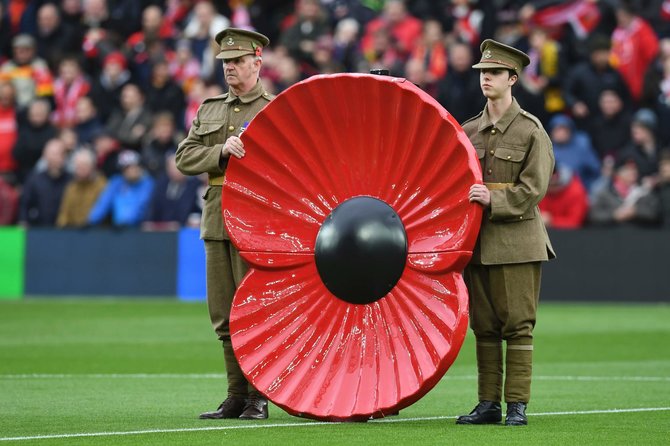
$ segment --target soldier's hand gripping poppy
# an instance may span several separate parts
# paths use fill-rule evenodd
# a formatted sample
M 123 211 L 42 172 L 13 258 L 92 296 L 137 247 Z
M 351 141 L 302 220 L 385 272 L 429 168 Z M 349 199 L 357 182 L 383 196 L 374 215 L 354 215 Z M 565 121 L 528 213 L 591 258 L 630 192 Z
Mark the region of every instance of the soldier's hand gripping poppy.
M 242 160 L 229 160 L 222 202 L 228 233 L 252 269 L 237 290 L 231 313 L 230 328 L 234 349 L 245 375 L 258 390 L 291 414 L 326 420 L 362 420 L 391 413 L 416 402 L 436 384 L 456 358 L 467 329 L 468 293 L 460 275 L 474 248 L 481 217 L 481 207 L 467 201 L 470 185 L 481 180 L 481 170 L 474 150 L 458 124 L 432 97 L 404 79 L 360 74 L 315 75 L 283 92 L 256 116 L 242 136 L 247 154 Z

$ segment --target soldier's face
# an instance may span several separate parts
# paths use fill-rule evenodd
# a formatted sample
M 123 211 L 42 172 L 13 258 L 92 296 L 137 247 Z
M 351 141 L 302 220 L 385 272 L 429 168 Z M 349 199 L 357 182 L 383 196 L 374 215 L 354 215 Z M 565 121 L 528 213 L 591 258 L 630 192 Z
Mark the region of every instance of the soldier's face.
M 480 86 L 484 95 L 488 99 L 495 99 L 502 98 L 511 87 L 517 80 L 517 75 L 510 76 L 510 74 L 506 69 L 496 68 L 484 69 L 480 70 Z
M 232 59 L 224 59 L 223 63 L 225 79 L 229 87 L 236 91 L 244 93 L 252 89 L 256 82 L 260 68 L 261 62 L 251 55 L 245 55 L 240 57 Z

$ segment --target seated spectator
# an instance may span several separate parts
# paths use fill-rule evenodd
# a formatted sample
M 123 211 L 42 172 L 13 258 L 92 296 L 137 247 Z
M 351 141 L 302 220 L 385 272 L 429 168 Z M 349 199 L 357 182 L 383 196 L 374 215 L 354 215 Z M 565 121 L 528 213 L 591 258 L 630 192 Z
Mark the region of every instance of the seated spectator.
M 563 83 L 562 93 L 570 111 L 580 128 L 585 129 L 591 126 L 593 118 L 597 115 L 602 92 L 606 90 L 612 90 L 623 102 L 622 106 L 626 109 L 630 108 L 630 97 L 627 86 L 619 72 L 611 65 L 610 52 L 611 43 L 609 37 L 602 35 L 593 35 L 589 42 L 590 55 L 589 60 L 567 68 L 567 73 Z
M 26 118 L 19 121 L 18 134 L 17 140 L 12 152 L 13 156 L 17 163 L 17 172 L 18 180 L 22 183 L 33 168 L 41 156 L 47 141 L 57 137 L 57 129 L 49 122 L 50 104 L 46 99 L 37 99 L 30 104 L 26 114 Z
M 182 174 L 176 167 L 175 154 L 171 153 L 165 157 L 165 172 L 158 177 L 149 206 L 149 211 L 143 228 L 153 230 L 174 230 L 184 226 L 200 212 L 198 205 L 198 192 L 201 182 L 197 177 L 189 177 Z
M 76 124 L 73 130 L 76 132 L 79 143 L 90 145 L 93 141 L 94 137 L 104 129 L 103 123 L 98 114 L 97 109 L 90 96 L 84 96 L 77 100 L 75 112 L 75 120 Z
M 631 137 L 631 142 L 620 152 L 620 157 L 634 159 L 637 165 L 639 174 L 641 178 L 653 176 L 658 172 L 658 153 L 659 149 L 657 141 L 656 134 L 658 124 L 656 115 L 651 109 L 641 109 L 636 112 L 630 125 Z
M 191 41 L 193 54 L 202 68 L 201 74 L 201 78 L 207 81 L 217 81 L 219 74 L 222 79 L 222 64 L 215 57 L 219 49 L 212 46 L 212 41 L 217 33 L 230 26 L 230 20 L 226 17 L 218 13 L 213 3 L 208 0 L 203 0 L 196 3 L 193 8 L 193 12 L 184 29 L 183 36 Z
M 82 72 L 79 62 L 76 57 L 64 57 L 59 64 L 59 75 L 54 82 L 54 93 L 55 109 L 52 116 L 52 121 L 58 128 L 72 128 L 76 123 L 76 109 L 77 101 L 86 95 L 90 90 L 90 84 L 88 80 Z
M 329 25 L 326 14 L 318 0 L 298 0 L 296 8 L 297 21 L 283 32 L 280 39 L 280 44 L 287 49 L 289 55 L 301 64 L 306 64 L 308 67 L 315 68 L 314 51 L 319 38 L 330 33 Z
M 597 225 L 602 225 L 626 223 L 641 224 L 654 224 L 658 222 L 660 201 L 657 195 L 653 193 L 652 181 L 646 181 L 640 184 L 638 167 L 634 159 L 624 157 L 617 162 L 611 181 L 604 187 L 598 189 L 594 194 L 589 215 L 590 223 Z
M 600 175 L 600 162 L 592 146 L 588 134 L 575 128 L 574 121 L 566 115 L 556 115 L 551 120 L 549 126 L 549 131 L 553 146 L 556 163 L 568 167 L 579 176 L 587 190 L 590 191 L 592 184 Z
M 110 178 L 120 172 L 118 161 L 118 157 L 121 150 L 121 144 L 108 132 L 104 130 L 95 135 L 93 139 L 93 147 L 97 162 L 97 168 L 106 178 Z
M 166 112 L 172 115 L 175 122 L 182 122 L 184 114 L 186 103 L 184 92 L 178 84 L 171 78 L 167 61 L 163 60 L 155 61 L 151 69 L 151 79 L 150 83 L 145 91 L 146 101 L 146 108 L 153 114 L 161 112 Z
M 126 53 L 131 55 L 129 58 L 135 74 L 135 76 L 142 85 L 146 85 L 149 81 L 150 73 L 150 56 L 149 51 L 154 42 L 161 40 L 166 41 L 171 45 L 172 33 L 172 27 L 168 26 L 163 26 L 164 21 L 162 11 L 160 7 L 156 5 L 150 5 L 145 7 L 142 13 L 142 29 L 134 33 L 126 40 L 125 45 Z
M 333 47 L 332 51 L 334 60 L 343 66 L 345 72 L 355 72 L 361 59 L 361 55 L 358 48 L 358 35 L 361 24 L 353 18 L 346 18 L 339 21 L 336 26 L 333 38 Z
M 420 39 L 422 30 L 422 21 L 417 18 L 412 16 L 407 10 L 404 0 L 387 0 L 384 4 L 383 10 L 380 16 L 370 21 L 366 26 L 366 30 L 361 42 L 361 47 L 366 55 L 379 50 L 375 41 L 379 35 L 375 34 L 381 29 L 389 31 L 388 40 L 395 42 L 395 48 L 402 63 L 408 58 L 410 53 Z
M 55 224 L 62 197 L 66 186 L 70 179 L 70 175 L 65 170 L 65 147 L 63 142 L 56 138 L 48 141 L 44 149 L 44 158 L 46 162 L 46 170 L 42 171 L 35 170 L 31 173 L 24 186 L 20 206 L 19 222 L 24 225 L 31 226 L 51 226 Z
M 150 201 L 154 185 L 154 181 L 144 170 L 140 163 L 140 157 L 135 151 L 125 150 L 119 154 L 118 161 L 121 173 L 112 177 L 94 205 L 88 217 L 88 223 L 92 225 L 98 225 L 110 220 L 112 225 L 117 227 L 130 226 L 139 226 L 145 217 L 147 206 Z
M 582 227 L 588 213 L 589 204 L 588 201 L 588 195 L 579 177 L 574 174 L 570 168 L 563 166 L 556 165 L 553 173 L 550 179 L 549 187 L 545 196 L 539 203 L 539 208 L 543 219 L 546 226 L 550 228 L 563 229 L 577 229 Z
M 0 226 L 14 225 L 16 221 L 19 199 L 19 194 L 15 187 L 12 184 L 10 180 L 6 175 L 0 174 Z
M 620 96 L 615 90 L 607 89 L 602 91 L 599 100 L 599 106 L 598 111 L 593 118 L 593 122 L 590 133 L 592 137 L 594 147 L 601 161 L 607 156 L 617 156 L 630 141 L 630 124 L 632 117 L 630 112 L 626 109 Z
M 147 142 L 144 144 L 141 152 L 143 164 L 151 175 L 155 178 L 165 172 L 166 156 L 170 153 L 176 151 L 178 143 L 182 138 L 175 130 L 175 122 L 173 116 L 168 112 L 162 112 L 155 116 Z
M 438 81 L 444 77 L 447 71 L 447 51 L 444 42 L 444 35 L 441 23 L 436 20 L 426 20 L 423 25 L 423 32 L 421 41 L 413 50 L 411 54 L 410 60 L 419 60 L 425 72 L 425 83 L 428 87 L 428 92 L 436 85 Z
M 73 154 L 73 168 L 74 172 L 73 177 L 67 184 L 59 210 L 56 225 L 59 227 L 80 227 L 85 226 L 88 222 L 88 217 L 91 210 L 106 185 L 106 179 L 97 172 L 95 155 L 92 151 L 85 149 L 80 149 Z
M 53 93 L 53 76 L 46 62 L 37 56 L 35 38 L 28 34 L 19 34 L 13 38 L 12 44 L 13 54 L 13 58 L 0 66 L 0 80 L 8 80 L 12 82 L 16 90 L 17 105 L 19 109 L 24 110 L 36 97 L 50 97 Z
M 39 56 L 47 61 L 54 68 L 65 55 L 78 53 L 81 49 L 81 36 L 77 34 L 77 30 L 62 23 L 61 14 L 57 6 L 53 3 L 46 3 L 40 6 L 37 15 L 37 31 L 36 35 L 37 45 L 37 52 Z
M 121 91 L 121 109 L 113 112 L 107 124 L 106 129 L 116 139 L 120 142 L 123 147 L 135 150 L 139 150 L 141 146 L 141 141 L 151 125 L 151 113 L 146 109 L 144 95 L 137 84 L 126 84 Z
M 670 37 L 666 37 L 661 40 L 661 51 L 657 59 L 647 72 L 643 93 L 643 102 L 644 106 L 656 111 L 660 122 L 670 122 Z M 658 134 L 660 145 L 663 146 L 670 145 L 670 125 L 663 125 L 658 130 Z
M 472 50 L 469 45 L 457 42 L 449 45 L 449 68 L 445 76 L 438 84 L 437 100 L 450 112 L 457 121 L 461 123 L 482 111 L 485 104 L 485 99 L 482 95 L 481 91 L 478 71 L 471 68 L 473 64 Z
M 658 182 L 657 187 L 657 191 L 660 201 L 661 213 L 661 217 L 664 228 L 670 229 L 670 148 L 663 150 L 660 156 Z
M 0 175 L 5 175 L 14 178 L 17 165 L 12 153 L 14 147 L 17 140 L 18 134 L 17 115 L 15 101 L 15 90 L 12 84 L 6 80 L 0 83 Z
M 90 95 L 97 108 L 101 120 L 106 123 L 113 111 L 121 109 L 120 98 L 123 87 L 131 81 L 131 74 L 127 67 L 127 61 L 121 52 L 113 52 L 105 57 L 102 67 L 102 71 L 92 83 Z
M 190 41 L 183 39 L 178 41 L 176 45 L 175 56 L 169 63 L 169 73 L 171 78 L 178 83 L 187 96 L 190 92 L 193 84 L 199 79 L 201 68 L 200 64 L 193 54 L 191 48 Z

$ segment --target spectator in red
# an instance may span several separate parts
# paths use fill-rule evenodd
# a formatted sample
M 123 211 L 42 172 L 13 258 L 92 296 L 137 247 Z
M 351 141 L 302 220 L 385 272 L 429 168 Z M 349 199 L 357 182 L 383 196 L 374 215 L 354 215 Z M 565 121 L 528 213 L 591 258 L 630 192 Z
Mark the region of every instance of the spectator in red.
M 387 0 L 385 4 L 381 16 L 371 21 L 367 24 L 365 34 L 362 39 L 361 44 L 364 53 L 368 54 L 376 50 L 375 42 L 377 33 L 380 29 L 387 28 L 396 44 L 396 48 L 401 58 L 406 59 L 421 37 L 422 27 L 422 22 L 408 13 L 404 0 Z
M 110 178 L 120 172 L 118 164 L 118 157 L 121 150 L 121 145 L 108 131 L 103 130 L 94 137 L 93 142 L 93 146 L 96 157 L 96 164 L 97 168 L 106 178 Z
M 442 24 L 436 20 L 426 20 L 423 25 L 423 34 L 420 42 L 414 49 L 411 54 L 411 59 L 415 59 L 421 61 L 426 72 L 425 79 L 427 85 L 431 87 L 435 87 L 438 81 L 444 77 L 447 71 L 447 52 L 444 41 L 444 34 L 442 28 Z
M 612 35 L 612 56 L 614 60 L 614 64 L 621 74 L 629 89 L 632 98 L 636 103 L 641 100 L 644 76 L 649 66 L 658 53 L 659 47 L 658 37 L 651 26 L 643 19 L 636 14 L 631 2 L 623 1 L 616 8 L 617 26 Z
M 298 0 L 296 6 L 297 21 L 283 32 L 280 39 L 280 44 L 285 47 L 289 55 L 301 64 L 305 64 L 312 68 L 317 67 L 313 57 L 317 42 L 319 38 L 330 33 L 329 27 L 326 15 L 318 0 Z
M 13 156 L 12 151 L 17 140 L 18 134 L 18 130 L 15 99 L 15 90 L 11 83 L 5 81 L 0 83 L 0 174 L 9 179 L 13 179 L 17 166 Z
M 578 176 L 574 175 L 571 169 L 565 166 L 558 166 L 557 164 L 550 180 L 549 187 L 545 196 L 539 204 L 540 211 L 545 224 L 548 228 L 563 229 L 577 229 L 582 227 L 587 216 L 589 207 L 587 191 Z
M 45 99 L 36 99 L 29 106 L 26 115 L 26 119 L 19 119 L 18 136 L 12 154 L 17 163 L 17 172 L 18 180 L 21 184 L 28 175 L 42 155 L 43 150 L 47 142 L 52 139 L 57 137 L 57 129 L 50 123 L 49 118 L 51 107 L 49 102 Z
M 171 34 L 172 28 L 163 26 L 163 14 L 161 8 L 155 5 L 150 5 L 145 8 L 142 13 L 142 29 L 132 34 L 127 40 L 125 44 L 132 70 L 135 76 L 143 85 L 147 85 L 150 81 L 152 62 L 150 53 L 152 46 L 159 42 L 161 42 L 169 46 L 173 37 Z
M 76 108 L 78 100 L 88 94 L 90 90 L 90 82 L 82 72 L 78 59 L 74 56 L 68 56 L 60 60 L 59 67 L 59 74 L 54 83 L 54 95 L 55 109 L 52 116 L 52 121 L 58 128 L 70 128 L 76 125 Z
M 468 44 L 472 47 L 477 47 L 480 42 L 480 33 L 484 16 L 483 12 L 475 7 L 475 2 L 471 0 L 450 0 L 451 5 L 447 8 L 448 16 L 453 22 L 452 30 L 449 32 L 451 40 L 456 41 L 464 42 Z
M 395 42 L 390 32 L 387 28 L 382 27 L 375 30 L 372 34 L 372 44 L 370 48 L 363 53 L 365 64 L 361 63 L 359 66 L 360 71 L 368 71 L 374 69 L 388 69 L 393 76 L 404 76 L 404 60 L 398 50 Z
M 16 88 L 17 102 L 18 107 L 22 110 L 26 108 L 31 101 L 37 97 L 50 97 L 53 93 L 53 79 L 52 74 L 46 62 L 37 56 L 36 51 L 36 43 L 33 36 L 26 34 L 21 34 L 14 37 L 12 42 L 13 48 L 13 59 L 6 62 L 0 67 L 0 80 L 10 80 Z
M 120 102 L 121 92 L 124 86 L 128 84 L 131 80 L 131 76 L 130 72 L 127 68 L 127 61 L 121 52 L 116 51 L 111 53 L 105 57 L 102 71 L 92 83 L 90 95 L 97 107 L 100 118 L 105 123 L 114 111 L 121 108 Z
M 200 76 L 201 66 L 197 59 L 193 55 L 190 42 L 185 39 L 177 41 L 174 58 L 169 61 L 169 73 L 171 78 L 180 85 L 185 95 L 189 93 L 193 84 Z
M 20 224 L 30 226 L 53 226 L 56 221 L 61 200 L 66 186 L 71 176 L 65 172 L 65 145 L 59 138 L 49 140 L 44 148 L 44 158 L 47 170 L 42 171 L 34 170 L 24 185 L 21 201 L 19 219 Z

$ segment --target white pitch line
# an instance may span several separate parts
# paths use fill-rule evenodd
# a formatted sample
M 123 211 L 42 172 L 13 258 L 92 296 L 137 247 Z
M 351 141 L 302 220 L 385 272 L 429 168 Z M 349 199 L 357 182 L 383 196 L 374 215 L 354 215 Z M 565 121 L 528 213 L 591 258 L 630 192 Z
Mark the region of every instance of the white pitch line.
M 139 374 L 4 374 L 0 374 L 0 380 L 5 379 L 116 379 L 221 379 L 227 375 L 218 373 L 204 374 L 153 374 L 141 373 Z M 670 377 L 654 376 L 587 376 L 571 375 L 563 376 L 541 375 L 539 376 L 533 376 L 533 380 L 562 381 L 628 381 L 651 382 L 659 382 L 670 381 Z M 447 375 L 444 379 L 451 380 L 473 380 L 478 377 L 475 375 L 461 375 L 453 376 Z
M 81 433 L 25 436 L 19 437 L 0 437 L 0 441 L 17 441 L 51 439 L 118 436 L 138 435 L 158 433 L 176 433 L 210 431 L 218 431 L 244 429 L 258 429 L 292 427 L 303 427 L 348 424 L 344 423 L 313 421 L 309 422 L 285 423 L 267 424 L 251 424 L 227 426 L 216 426 L 196 428 L 155 429 L 131 431 Z M 608 414 L 646 412 L 670 411 L 670 407 L 610 409 L 581 411 L 546 412 L 542 413 L 528 413 L 529 417 L 540 416 L 590 415 L 595 414 Z M 371 423 L 397 423 L 423 421 L 434 421 L 457 418 L 457 416 L 437 416 L 435 417 L 419 417 L 375 420 Z

